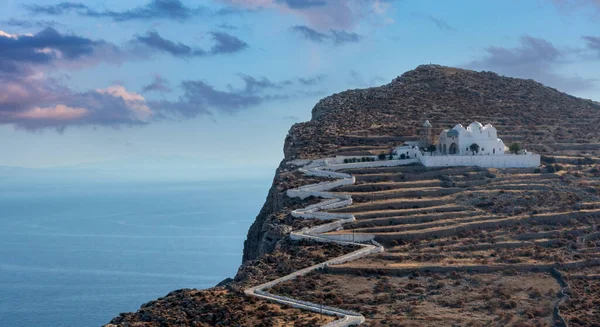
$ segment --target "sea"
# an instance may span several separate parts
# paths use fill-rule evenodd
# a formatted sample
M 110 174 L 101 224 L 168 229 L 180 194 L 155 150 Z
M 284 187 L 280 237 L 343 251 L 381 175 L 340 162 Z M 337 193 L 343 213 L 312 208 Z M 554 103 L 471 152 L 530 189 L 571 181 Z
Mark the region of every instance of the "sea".
M 105 324 L 122 312 L 136 311 L 142 304 L 182 288 L 208 288 L 228 277 L 234 276 L 241 262 L 243 246 L 247 231 L 265 200 L 271 180 L 266 178 L 260 180 L 195 182 L 137 182 L 117 183 L 103 182 L 22 184 L 0 185 L 0 327 L 97 327 Z

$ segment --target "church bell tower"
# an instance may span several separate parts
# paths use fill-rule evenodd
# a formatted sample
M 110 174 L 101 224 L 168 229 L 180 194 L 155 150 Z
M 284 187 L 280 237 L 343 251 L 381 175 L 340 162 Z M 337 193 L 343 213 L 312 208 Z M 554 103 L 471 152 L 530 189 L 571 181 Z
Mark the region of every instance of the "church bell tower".
M 425 120 L 422 129 L 420 133 L 419 146 L 421 148 L 425 148 L 429 147 L 432 143 L 432 136 L 431 138 L 432 132 L 432 126 L 429 121 L 430 120 Z

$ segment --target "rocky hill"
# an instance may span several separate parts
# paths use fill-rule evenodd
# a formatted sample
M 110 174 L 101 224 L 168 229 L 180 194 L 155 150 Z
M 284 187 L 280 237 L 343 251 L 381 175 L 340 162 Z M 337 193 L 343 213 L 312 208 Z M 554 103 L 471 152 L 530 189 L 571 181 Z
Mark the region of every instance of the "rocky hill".
M 311 121 L 293 125 L 285 141 L 285 157 L 277 170 L 264 206 L 249 230 L 244 249 L 243 262 L 235 279 L 208 291 L 179 291 L 145 305 L 136 313 L 121 314 L 110 323 L 116 326 L 213 326 L 217 325 L 294 326 L 324 324 L 326 317 L 247 298 L 241 292 L 245 287 L 264 282 L 353 250 L 339 245 L 289 241 L 288 232 L 320 222 L 294 219 L 289 212 L 319 200 L 310 198 L 303 201 L 286 197 L 285 190 L 323 180 L 304 176 L 289 161 L 296 159 L 313 159 L 340 154 L 376 154 L 389 151 L 390 147 L 416 138 L 419 127 L 426 118 L 433 124 L 434 134 L 457 123 L 467 124 L 474 120 L 495 125 L 505 143 L 520 141 L 525 147 L 542 153 L 544 164 L 539 169 L 499 170 L 470 168 L 429 170 L 419 166 L 411 167 L 347 170 L 358 178 L 356 185 L 342 187 L 335 191 L 353 194 L 355 204 L 335 211 L 353 213 L 358 220 L 351 230 L 373 233 L 386 247 L 386 253 L 338 266 L 277 287 L 269 292 L 360 312 L 367 317 L 367 326 L 418 326 L 447 324 L 477 326 L 499 325 L 540 326 L 561 325 L 556 309 L 560 300 L 567 319 L 572 326 L 596 326 L 599 313 L 597 303 L 600 293 L 597 264 L 600 245 L 600 171 L 597 165 L 600 152 L 600 103 L 568 95 L 533 81 L 503 77 L 491 72 L 478 72 L 435 65 L 424 65 L 405 73 L 386 85 L 362 90 L 349 90 L 321 99 L 313 109 Z M 559 294 L 567 281 L 572 288 L 571 298 Z M 235 317 L 223 322 L 222 317 Z
M 436 65 L 423 65 L 401 75 L 386 85 L 365 89 L 350 90 L 332 95 L 319 101 L 312 110 L 312 121 L 294 124 L 286 137 L 284 146 L 285 162 L 294 159 L 311 159 L 349 153 L 364 153 L 370 151 L 386 151 L 406 140 L 414 140 L 422 123 L 427 118 L 433 125 L 433 134 L 437 136 L 442 129 L 450 128 L 459 123 L 466 125 L 473 121 L 493 124 L 498 130 L 499 136 L 507 145 L 514 141 L 522 142 L 526 148 L 545 154 L 558 150 L 574 155 L 584 150 L 600 150 L 600 103 L 571 96 L 531 80 L 504 77 L 492 72 L 479 72 Z M 264 206 L 250 230 L 245 244 L 243 261 L 255 258 L 273 248 L 275 243 L 286 233 L 280 225 L 270 223 L 281 210 L 281 202 L 286 200 L 281 191 L 288 188 L 288 175 L 281 166 L 276 173 L 275 179 Z

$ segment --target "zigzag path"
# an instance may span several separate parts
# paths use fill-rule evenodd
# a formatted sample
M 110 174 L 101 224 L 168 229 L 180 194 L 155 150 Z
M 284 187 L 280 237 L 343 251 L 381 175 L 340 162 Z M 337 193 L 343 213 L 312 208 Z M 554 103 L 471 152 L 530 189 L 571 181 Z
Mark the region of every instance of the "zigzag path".
M 325 198 L 322 202 L 292 211 L 292 215 L 297 218 L 329 220 L 333 222 L 314 227 L 292 232 L 289 237 L 294 240 L 305 239 L 320 242 L 332 242 L 344 245 L 355 245 L 362 248 L 350 253 L 297 271 L 285 276 L 244 290 L 246 295 L 254 296 L 297 308 L 340 317 L 341 318 L 330 323 L 324 327 L 337 327 L 358 325 L 366 320 L 362 314 L 355 312 L 272 294 L 264 291 L 280 283 L 296 278 L 318 269 L 322 269 L 328 266 L 348 262 L 375 253 L 380 253 L 384 251 L 384 247 L 373 240 L 374 236 L 365 238 L 370 244 L 361 243 L 354 241 L 342 241 L 328 238 L 324 233 L 341 229 L 343 224 L 355 222 L 355 218 L 353 214 L 321 212 L 324 210 L 344 207 L 352 204 L 352 195 L 328 192 L 327 190 L 346 185 L 351 185 L 355 183 L 355 177 L 349 174 L 335 172 L 330 170 L 345 168 L 349 165 L 330 165 L 326 159 L 313 161 L 299 170 L 305 174 L 311 176 L 338 178 L 334 181 L 308 185 L 287 191 L 287 195 L 291 197 L 298 197 L 302 199 L 311 196 Z M 385 163 L 386 166 L 406 165 L 410 160 L 393 160 Z M 380 162 L 372 162 L 371 166 L 383 166 Z

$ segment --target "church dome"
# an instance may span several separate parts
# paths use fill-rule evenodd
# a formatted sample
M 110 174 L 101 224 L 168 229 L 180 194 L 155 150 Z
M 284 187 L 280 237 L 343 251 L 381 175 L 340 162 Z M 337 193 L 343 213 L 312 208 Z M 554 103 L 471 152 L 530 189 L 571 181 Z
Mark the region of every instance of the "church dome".
M 473 122 L 469 125 L 469 129 L 474 130 L 478 130 L 483 128 L 483 125 L 481 123 L 477 122 Z

